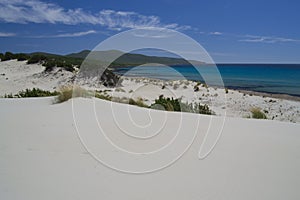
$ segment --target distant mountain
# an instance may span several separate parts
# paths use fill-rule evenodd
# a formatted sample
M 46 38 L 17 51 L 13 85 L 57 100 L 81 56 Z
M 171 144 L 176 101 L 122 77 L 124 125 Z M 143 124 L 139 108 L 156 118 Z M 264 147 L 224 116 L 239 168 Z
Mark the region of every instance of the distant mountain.
M 167 65 L 189 65 L 194 64 L 199 65 L 205 63 L 198 61 L 188 61 L 184 59 L 180 58 L 164 57 L 152 56 L 148 56 L 140 54 L 124 53 L 120 51 L 115 50 L 103 51 L 93 51 L 85 50 L 78 53 L 74 53 L 66 55 L 64 56 L 69 57 L 76 58 L 80 58 L 85 59 L 89 54 L 89 59 L 100 60 L 98 61 L 107 62 L 113 60 L 114 60 L 113 64 L 110 66 L 115 67 L 130 66 L 134 66 L 152 63 L 157 63 Z M 118 59 L 113 59 L 116 58 Z
M 47 57 L 64 57 L 61 55 L 55 54 L 43 52 L 35 52 L 27 54 L 31 56 L 36 55 L 43 55 Z
M 65 55 L 67 57 L 80 58 L 85 59 L 91 51 L 89 50 L 84 50 L 82 51 L 77 53 L 73 53 Z

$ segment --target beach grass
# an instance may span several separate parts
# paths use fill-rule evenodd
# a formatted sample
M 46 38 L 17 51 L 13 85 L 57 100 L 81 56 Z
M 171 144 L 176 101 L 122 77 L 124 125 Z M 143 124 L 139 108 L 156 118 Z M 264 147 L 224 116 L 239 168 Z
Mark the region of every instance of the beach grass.
M 76 86 L 68 85 L 60 88 L 59 93 L 59 94 L 56 99 L 56 103 L 61 103 L 67 101 L 72 98 L 77 97 L 91 97 L 91 91 L 89 91 L 79 86 Z
M 252 108 L 250 111 L 252 115 L 252 118 L 259 119 L 267 119 L 267 116 L 262 112 L 260 108 Z

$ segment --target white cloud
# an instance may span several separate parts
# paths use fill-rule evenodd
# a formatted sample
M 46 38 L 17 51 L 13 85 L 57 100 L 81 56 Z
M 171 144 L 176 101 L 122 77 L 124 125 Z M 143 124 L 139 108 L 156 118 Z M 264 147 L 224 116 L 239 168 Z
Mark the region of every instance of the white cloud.
M 0 37 L 11 37 L 17 35 L 14 33 L 12 33 L 0 32 Z
M 110 10 L 102 10 L 97 13 L 93 13 L 87 12 L 79 8 L 75 9 L 66 9 L 56 4 L 52 3 L 47 3 L 42 1 L 36 0 L 0 0 L 0 21 L 4 22 L 13 23 L 49 23 L 56 24 L 56 23 L 72 25 L 81 24 L 85 24 L 100 25 L 112 30 L 121 30 L 129 28 L 139 28 L 152 27 L 169 28 L 179 30 L 185 30 L 191 28 L 188 26 L 180 26 L 177 24 L 163 24 L 158 16 L 150 16 L 142 15 L 138 13 L 134 12 L 130 12 Z
M 222 35 L 224 33 L 218 32 L 211 32 L 208 34 L 213 35 Z
M 238 40 L 244 42 L 261 43 L 270 43 L 287 42 L 300 42 L 300 40 L 296 39 L 286 38 L 281 37 L 267 36 L 259 36 L 251 35 L 247 35 L 246 34 L 245 39 Z
M 78 37 L 87 35 L 92 34 L 98 33 L 94 30 L 90 30 L 88 31 L 82 32 L 68 33 L 60 34 L 52 36 L 50 37 Z

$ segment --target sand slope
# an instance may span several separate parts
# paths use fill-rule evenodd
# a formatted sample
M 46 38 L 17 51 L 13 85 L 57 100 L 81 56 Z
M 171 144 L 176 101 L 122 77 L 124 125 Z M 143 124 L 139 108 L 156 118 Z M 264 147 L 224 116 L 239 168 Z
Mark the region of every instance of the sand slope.
M 56 68 L 50 73 L 44 71 L 46 68 L 39 64 L 26 64 L 26 61 L 9 60 L 9 61 L 0 62 L 0 96 L 7 94 L 17 94 L 19 91 L 27 89 L 38 88 L 51 91 L 57 90 L 60 86 L 72 83 L 71 82 L 71 78 L 75 75 L 73 73 L 62 69 Z
M 221 139 L 212 153 L 204 160 L 197 159 L 197 155 L 202 138 L 201 134 L 187 153 L 177 162 L 168 168 L 152 174 L 136 175 L 120 173 L 110 169 L 97 162 L 84 148 L 77 135 L 72 117 L 72 106 L 71 101 L 61 104 L 52 105 L 52 98 L 32 99 L 0 99 L 0 193 L 1 199 L 10 199 L 50 200 L 57 199 L 103 199 L 107 200 L 128 199 L 168 199 L 172 200 L 193 199 L 262 199 L 279 200 L 283 199 L 296 200 L 300 199 L 299 187 L 300 183 L 300 125 L 274 121 L 227 118 Z M 75 99 L 77 105 L 83 109 L 87 107 L 91 100 L 85 99 Z M 108 107 L 111 103 L 96 99 L 96 105 L 100 107 Z M 140 113 L 135 116 L 141 116 L 148 110 L 135 107 L 131 111 Z M 173 121 L 176 117 L 176 113 L 168 113 L 168 119 Z M 163 120 L 165 114 L 161 111 L 155 116 Z M 107 120 L 107 126 L 115 127 L 115 122 Z M 208 119 L 204 117 L 199 126 L 204 126 Z M 117 109 L 124 109 L 128 105 L 117 105 Z M 198 115 L 189 114 L 190 119 L 194 119 Z M 85 123 L 91 123 L 88 118 Z M 185 128 L 186 132 L 192 131 Z

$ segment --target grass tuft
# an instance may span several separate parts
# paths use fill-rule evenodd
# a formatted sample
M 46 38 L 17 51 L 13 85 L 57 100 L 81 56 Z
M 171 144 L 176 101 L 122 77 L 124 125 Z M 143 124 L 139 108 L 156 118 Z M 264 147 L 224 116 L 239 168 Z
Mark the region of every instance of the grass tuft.
M 252 108 L 250 111 L 252 115 L 252 118 L 259 119 L 267 119 L 267 116 L 260 110 L 262 109 L 256 108 Z
M 82 87 L 69 85 L 70 86 L 64 86 L 60 88 L 59 94 L 56 99 L 57 104 L 58 103 L 61 103 L 67 101 L 72 98 L 77 97 L 91 97 L 91 92 L 83 88 Z

